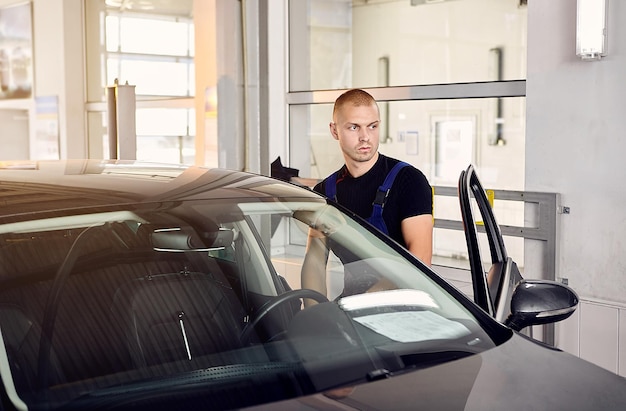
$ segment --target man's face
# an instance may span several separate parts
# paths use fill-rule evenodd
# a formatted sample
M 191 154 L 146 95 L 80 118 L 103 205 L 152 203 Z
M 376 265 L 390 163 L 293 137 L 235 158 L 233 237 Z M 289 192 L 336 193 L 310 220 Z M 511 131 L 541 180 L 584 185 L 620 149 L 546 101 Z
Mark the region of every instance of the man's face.
M 333 136 L 339 143 L 346 161 L 351 160 L 355 162 L 367 162 L 373 159 L 377 152 L 379 144 L 379 127 L 380 121 L 378 109 L 376 105 L 361 106 L 356 106 L 349 104 L 340 108 L 335 114 L 334 122 L 330 124 L 330 129 Z

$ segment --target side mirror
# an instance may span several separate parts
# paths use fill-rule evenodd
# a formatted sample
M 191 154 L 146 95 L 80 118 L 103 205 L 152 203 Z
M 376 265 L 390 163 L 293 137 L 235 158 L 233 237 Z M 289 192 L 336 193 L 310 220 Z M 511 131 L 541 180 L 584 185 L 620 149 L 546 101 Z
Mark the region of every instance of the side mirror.
M 570 288 L 558 282 L 538 280 L 523 280 L 516 286 L 511 299 L 511 314 L 504 323 L 514 330 L 519 331 L 528 326 L 552 323 L 566 319 L 576 310 L 579 300 L 577 294 Z

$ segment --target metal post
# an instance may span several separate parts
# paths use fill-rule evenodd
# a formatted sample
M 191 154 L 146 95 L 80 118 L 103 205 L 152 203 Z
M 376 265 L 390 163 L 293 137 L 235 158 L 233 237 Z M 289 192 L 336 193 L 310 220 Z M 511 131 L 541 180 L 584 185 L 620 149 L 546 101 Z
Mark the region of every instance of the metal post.
M 107 88 L 108 133 L 109 139 L 109 159 L 121 159 L 132 160 L 136 159 L 136 120 L 135 122 L 136 109 L 135 86 L 126 84 L 121 86 L 116 80 L 115 85 Z
M 493 190 L 495 196 L 498 200 L 515 201 L 536 205 L 538 210 L 536 217 L 529 218 L 529 211 L 525 210 L 525 219 L 533 222 L 527 226 L 513 226 L 500 224 L 500 229 L 503 236 L 519 237 L 529 240 L 539 240 L 544 252 L 536 259 L 541 261 L 541 267 L 533 267 L 535 271 L 528 277 L 553 281 L 557 280 L 557 247 L 557 208 L 560 201 L 559 193 L 552 193 L 506 190 Z M 554 324 L 545 324 L 524 331 L 532 337 L 554 347 L 555 343 L 555 329 Z M 435 218 L 435 228 L 464 231 L 464 226 L 462 221 Z M 436 196 L 457 196 L 458 192 L 456 187 L 434 186 Z M 484 232 L 484 226 L 477 227 L 479 232 Z

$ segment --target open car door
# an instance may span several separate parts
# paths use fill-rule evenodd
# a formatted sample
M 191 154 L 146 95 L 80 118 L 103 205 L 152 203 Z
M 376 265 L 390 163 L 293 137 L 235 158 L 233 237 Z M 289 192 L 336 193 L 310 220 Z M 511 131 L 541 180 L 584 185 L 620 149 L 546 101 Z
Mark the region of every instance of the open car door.
M 542 280 L 523 280 L 516 263 L 508 256 L 500 228 L 496 221 L 491 205 L 472 165 L 460 174 L 458 186 L 459 199 L 469 257 L 473 288 L 474 301 L 497 320 L 518 331 L 530 325 L 547 324 L 562 320 L 570 316 L 576 310 L 578 299 L 576 293 L 568 287 L 560 283 Z M 485 233 L 488 240 L 490 259 L 483 258 L 479 242 L 479 231 Z M 475 210 L 480 214 L 475 216 Z M 484 267 L 485 262 L 489 267 Z

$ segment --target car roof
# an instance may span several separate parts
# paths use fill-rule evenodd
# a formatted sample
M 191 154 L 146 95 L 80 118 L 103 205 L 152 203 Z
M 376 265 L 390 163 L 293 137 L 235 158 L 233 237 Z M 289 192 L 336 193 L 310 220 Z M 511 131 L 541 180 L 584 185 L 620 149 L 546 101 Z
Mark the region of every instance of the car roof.
M 34 213 L 81 208 L 103 207 L 137 203 L 214 198 L 237 198 L 252 197 L 256 198 L 287 197 L 320 197 L 309 190 L 265 176 L 239 171 L 195 166 L 122 160 L 49 160 L 32 162 L 0 162 L 0 221 L 11 217 L 29 215 Z

